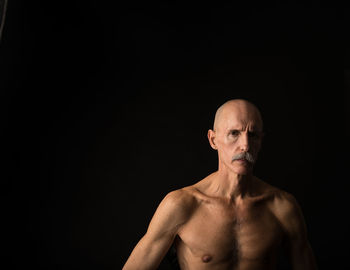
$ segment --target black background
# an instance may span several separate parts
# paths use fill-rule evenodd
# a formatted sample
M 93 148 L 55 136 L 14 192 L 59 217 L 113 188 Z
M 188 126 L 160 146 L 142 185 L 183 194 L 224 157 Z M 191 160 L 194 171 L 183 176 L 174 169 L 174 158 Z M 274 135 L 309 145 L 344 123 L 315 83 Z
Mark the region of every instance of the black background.
M 265 123 L 266 136 L 255 172 L 262 179 L 295 195 L 303 210 L 310 239 L 320 269 L 342 269 L 348 255 L 347 183 L 348 177 L 345 173 L 349 115 L 349 84 L 343 83 L 350 81 L 348 54 L 343 10 L 317 3 L 307 4 L 287 2 L 211 4 L 168 1 L 122 4 L 115 1 L 10 1 L 0 51 L 2 166 L 2 228 L 3 263 L 7 269 L 22 269 L 29 266 L 38 269 L 120 269 L 136 243 L 144 233 L 156 207 L 167 192 L 196 182 L 217 169 L 217 155 L 209 146 L 206 135 L 218 106 L 231 98 L 247 98 L 261 109 Z M 160 269 L 170 269 L 165 261 Z

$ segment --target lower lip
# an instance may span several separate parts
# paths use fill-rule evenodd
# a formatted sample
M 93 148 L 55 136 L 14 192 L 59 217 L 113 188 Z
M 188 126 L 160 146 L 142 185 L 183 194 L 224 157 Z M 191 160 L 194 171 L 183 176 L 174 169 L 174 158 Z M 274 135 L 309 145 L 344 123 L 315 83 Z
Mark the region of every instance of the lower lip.
M 234 160 L 240 163 L 247 164 L 249 163 L 247 161 L 243 159 L 238 159 L 240 160 Z

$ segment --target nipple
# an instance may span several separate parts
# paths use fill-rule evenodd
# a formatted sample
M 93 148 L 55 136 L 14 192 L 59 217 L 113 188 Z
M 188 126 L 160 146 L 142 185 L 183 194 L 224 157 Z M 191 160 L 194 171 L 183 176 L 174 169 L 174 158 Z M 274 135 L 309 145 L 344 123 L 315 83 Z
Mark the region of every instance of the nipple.
M 205 263 L 210 262 L 212 258 L 210 255 L 205 255 L 202 257 L 202 261 Z

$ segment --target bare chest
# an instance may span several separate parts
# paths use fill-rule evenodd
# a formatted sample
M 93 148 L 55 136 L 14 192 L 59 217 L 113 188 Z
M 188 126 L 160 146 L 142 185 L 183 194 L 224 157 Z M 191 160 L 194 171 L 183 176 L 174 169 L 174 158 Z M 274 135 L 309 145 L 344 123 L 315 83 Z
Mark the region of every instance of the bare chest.
M 279 224 L 272 213 L 262 204 L 253 204 L 238 208 L 229 207 L 218 204 L 202 204 L 179 233 L 178 250 L 178 254 L 188 260 L 202 260 L 204 256 L 209 256 L 212 263 L 238 262 L 244 260 L 266 260 L 274 251 L 279 244 L 282 238 L 282 232 Z

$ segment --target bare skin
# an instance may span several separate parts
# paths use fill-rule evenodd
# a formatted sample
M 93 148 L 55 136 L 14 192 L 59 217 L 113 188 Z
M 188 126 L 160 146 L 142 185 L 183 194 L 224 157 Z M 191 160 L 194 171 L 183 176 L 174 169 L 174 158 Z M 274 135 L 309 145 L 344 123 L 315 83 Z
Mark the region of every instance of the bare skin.
M 286 249 L 293 270 L 316 270 L 315 260 L 308 242 L 305 224 L 300 207 L 294 197 L 290 194 L 266 183 L 254 176 L 252 172 L 253 166 L 261 146 L 262 134 L 262 120 L 259 112 L 254 105 L 244 100 L 231 100 L 220 107 L 216 114 L 213 130 L 208 130 L 208 137 L 211 147 L 218 151 L 218 170 L 195 184 L 169 193 L 162 201 L 158 207 L 150 223 L 146 233 L 135 247 L 122 270 L 141 270 L 156 269 L 172 244 L 175 244 L 179 263 L 182 270 L 203 270 L 207 269 L 216 270 L 271 270 L 276 269 L 278 251 L 282 248 Z M 236 155 L 249 152 L 251 158 L 242 157 L 235 159 Z

